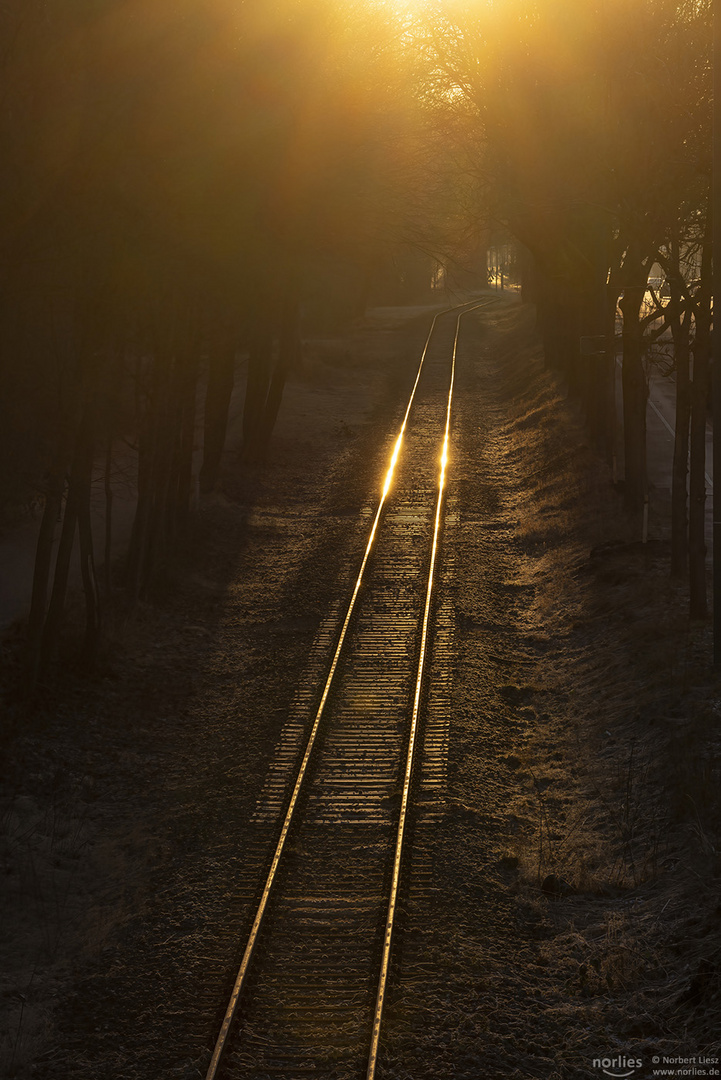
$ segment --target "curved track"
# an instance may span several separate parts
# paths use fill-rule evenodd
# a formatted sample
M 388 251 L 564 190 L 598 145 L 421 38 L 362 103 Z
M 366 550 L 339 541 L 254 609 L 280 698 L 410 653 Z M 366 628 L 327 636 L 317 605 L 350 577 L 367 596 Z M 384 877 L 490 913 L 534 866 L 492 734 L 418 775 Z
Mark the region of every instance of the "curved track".
M 408 835 L 413 831 L 413 807 L 419 747 L 423 745 L 425 787 L 436 788 L 442 778 L 445 725 L 421 724 L 433 618 L 435 573 L 443 524 L 456 354 L 463 315 L 494 302 L 486 298 L 436 315 L 429 331 L 350 599 L 341 617 L 329 669 L 315 691 L 317 704 L 309 709 L 313 688 L 301 692 L 294 715 L 290 717 L 256 817 L 269 824 L 283 821 L 256 900 L 248 937 L 205 1079 L 282 1076 L 292 1080 L 307 1075 L 375 1080 L 400 890 L 406 867 Z M 415 837 L 411 875 L 422 882 L 428 872 L 422 839 Z

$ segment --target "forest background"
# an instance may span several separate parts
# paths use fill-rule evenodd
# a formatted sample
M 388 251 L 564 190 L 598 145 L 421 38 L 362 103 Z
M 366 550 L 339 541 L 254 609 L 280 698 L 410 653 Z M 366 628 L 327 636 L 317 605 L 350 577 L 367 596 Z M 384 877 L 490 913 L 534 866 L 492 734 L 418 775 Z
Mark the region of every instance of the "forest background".
M 302 362 L 302 335 L 361 315 L 368 302 L 404 302 L 451 282 L 458 292 L 488 281 L 487 249 L 511 250 L 524 299 L 535 303 L 548 365 L 558 368 L 581 403 L 594 444 L 610 463 L 622 456 L 624 507 L 640 523 L 648 497 L 645 425 L 649 363 L 675 376 L 676 408 L 670 571 L 688 578 L 691 617 L 706 616 L 705 481 L 704 462 L 712 325 L 711 250 L 711 0 L 595 0 L 456 0 L 398 3 L 315 0 L 72 0 L 12 0 L 0 12 L 0 327 L 0 503 L 7 522 L 34 505 L 42 513 L 20 681 L 32 691 L 45 679 L 61 648 L 71 560 L 79 548 L 85 601 L 84 665 L 96 663 L 104 607 L 149 596 L 168 569 L 198 497 L 217 486 L 234 383 L 245 378 L 241 469 L 258 469 L 266 453 L 289 372 Z M 137 501 L 129 549 L 121 567 L 111 567 L 114 466 L 119 451 L 130 461 Z M 105 496 L 104 578 L 98 580 L 90 507 L 99 484 Z M 622 327 L 623 434 L 617 439 L 614 388 L 618 327 Z M 199 419 L 204 433 L 200 457 L 193 445 Z

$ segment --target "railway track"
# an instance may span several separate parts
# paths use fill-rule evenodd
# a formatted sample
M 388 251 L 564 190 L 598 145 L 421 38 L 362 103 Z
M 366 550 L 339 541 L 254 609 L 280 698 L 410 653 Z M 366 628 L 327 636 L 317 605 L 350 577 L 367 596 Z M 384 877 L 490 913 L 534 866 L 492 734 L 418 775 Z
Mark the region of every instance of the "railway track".
M 369 538 L 348 603 L 330 614 L 321 630 L 256 810 L 257 842 L 247 854 L 248 867 L 260 882 L 252 901 L 249 930 L 205 1080 L 321 1076 L 335 1080 L 374 1079 L 378 1072 L 384 1010 L 393 963 L 393 946 L 401 895 L 430 888 L 429 836 L 443 787 L 447 733 L 448 660 L 452 620 L 449 610 L 436 610 L 434 585 L 447 502 L 445 489 L 457 349 L 463 316 L 495 302 L 491 297 L 437 314 L 429 330 L 401 427 L 395 439 L 381 496 L 370 518 Z M 429 691 L 428 664 L 432 637 L 438 672 Z

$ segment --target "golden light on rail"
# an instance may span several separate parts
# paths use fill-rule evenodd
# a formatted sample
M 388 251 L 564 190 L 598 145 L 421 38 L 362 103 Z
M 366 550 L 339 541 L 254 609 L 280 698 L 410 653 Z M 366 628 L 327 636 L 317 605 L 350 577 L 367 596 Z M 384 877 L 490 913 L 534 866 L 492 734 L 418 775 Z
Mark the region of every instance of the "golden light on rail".
M 385 500 L 389 491 L 402 444 L 406 421 L 404 420 L 402 429 L 396 440 L 386 476 L 382 493 L 382 500 Z

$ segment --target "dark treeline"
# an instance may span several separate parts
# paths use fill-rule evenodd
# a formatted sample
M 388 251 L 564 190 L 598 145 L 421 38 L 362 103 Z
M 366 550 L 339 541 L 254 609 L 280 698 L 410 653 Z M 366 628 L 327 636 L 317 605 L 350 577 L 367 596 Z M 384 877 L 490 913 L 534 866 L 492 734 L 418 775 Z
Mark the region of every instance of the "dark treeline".
M 506 0 L 499 4 L 460 0 L 441 1 L 417 33 L 432 76 L 424 91 L 462 166 L 465 227 L 474 219 L 466 208 L 475 207 L 475 230 L 513 238 L 523 246 L 523 297 L 536 302 L 547 362 L 563 372 L 571 393 L 582 399 L 593 437 L 612 462 L 616 443 L 614 396 L 617 308 L 622 315 L 622 349 L 624 496 L 627 511 L 641 517 L 647 504 L 646 419 L 649 362 L 661 356 L 676 378 L 677 403 L 672 505 L 672 572 L 689 576 L 691 616 L 706 614 L 704 450 L 712 323 L 710 191 L 711 187 L 712 7 L 710 0 L 596 0 L 571 5 L 564 0 Z
M 573 5 L 564 0 L 438 0 L 422 5 L 322 0 L 11 0 L 0 12 L 0 498 L 4 506 L 39 495 L 42 514 L 27 634 L 29 682 L 36 683 L 58 649 L 73 551 L 80 552 L 86 608 L 85 658 L 94 662 L 104 593 L 109 592 L 114 458 L 122 439 L 132 446 L 137 508 L 122 583 L 131 600 L 146 595 L 190 519 L 196 476 L 201 493 L 218 485 L 231 396 L 242 371 L 244 398 L 239 468 L 251 468 L 265 457 L 288 375 L 299 362 L 302 332 L 360 313 L 382 280 L 403 300 L 402 282 L 430 276 L 434 265 L 471 265 L 489 238 L 519 243 L 524 297 L 535 302 L 548 363 L 558 367 L 584 406 L 595 443 L 611 460 L 616 449 L 614 390 L 617 308 L 622 312 L 624 497 L 629 513 L 642 516 L 647 498 L 645 422 L 648 360 L 663 351 L 677 378 L 672 571 L 689 575 L 692 615 L 706 613 L 703 458 L 711 326 L 711 0 L 603 0 Z M 104 477 L 106 526 L 104 581 L 97 580 L 90 508 L 99 473 Z M 194 452 L 197 428 L 203 431 L 200 468 Z
M 3 163 L 0 208 L 0 482 L 4 505 L 38 494 L 43 506 L 27 635 L 29 681 L 36 684 L 58 648 L 74 549 L 80 552 L 86 607 L 85 660 L 94 662 L 103 594 L 109 588 L 114 455 L 120 438 L 133 446 L 137 508 L 122 581 L 131 599 L 145 595 L 187 524 L 192 504 L 194 441 L 198 415 L 204 432 L 199 487 L 207 493 L 217 485 L 233 387 L 241 369 L 246 376 L 241 457 L 247 464 L 264 459 L 289 373 L 299 360 L 301 316 L 320 324 L 362 312 L 372 282 L 403 261 L 400 222 L 409 196 L 417 122 L 398 52 L 398 25 L 381 10 L 316 0 L 227 3 L 222 0 L 15 0 L 0 11 L 0 157 Z M 105 581 L 97 581 L 90 508 L 101 461 L 106 495 Z

